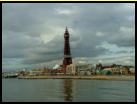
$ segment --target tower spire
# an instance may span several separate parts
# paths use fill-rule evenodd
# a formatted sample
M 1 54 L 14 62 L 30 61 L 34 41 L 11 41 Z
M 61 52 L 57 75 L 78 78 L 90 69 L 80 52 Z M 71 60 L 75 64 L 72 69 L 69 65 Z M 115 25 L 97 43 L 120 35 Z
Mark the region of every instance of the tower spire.
M 66 28 L 65 32 L 68 32 L 67 25 Z

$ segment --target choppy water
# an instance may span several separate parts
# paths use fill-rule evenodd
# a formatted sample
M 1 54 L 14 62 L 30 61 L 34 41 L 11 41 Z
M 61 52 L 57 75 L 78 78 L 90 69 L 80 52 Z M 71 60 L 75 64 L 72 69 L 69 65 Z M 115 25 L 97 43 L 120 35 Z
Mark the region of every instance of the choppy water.
M 35 79 L 31 80 L 19 79 L 2 79 L 2 101 L 5 102 L 13 102 L 11 101 L 18 102 L 62 102 L 66 101 L 81 102 L 135 102 L 135 81 L 120 81 L 100 80 L 83 80 L 63 79 Z

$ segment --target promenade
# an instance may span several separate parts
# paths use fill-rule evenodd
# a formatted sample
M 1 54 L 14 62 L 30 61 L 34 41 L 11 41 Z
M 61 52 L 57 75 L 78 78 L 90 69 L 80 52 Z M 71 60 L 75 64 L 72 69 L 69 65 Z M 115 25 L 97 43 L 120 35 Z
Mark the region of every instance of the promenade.
M 124 75 L 120 76 L 122 75 L 116 76 L 112 76 L 102 75 L 98 75 L 84 76 L 61 76 L 57 75 L 59 76 L 48 75 L 48 76 L 45 75 L 41 76 L 43 75 L 37 76 L 32 76 L 26 75 L 28 76 L 18 76 L 19 79 L 81 79 L 96 80 L 135 80 L 135 76 L 128 76 Z

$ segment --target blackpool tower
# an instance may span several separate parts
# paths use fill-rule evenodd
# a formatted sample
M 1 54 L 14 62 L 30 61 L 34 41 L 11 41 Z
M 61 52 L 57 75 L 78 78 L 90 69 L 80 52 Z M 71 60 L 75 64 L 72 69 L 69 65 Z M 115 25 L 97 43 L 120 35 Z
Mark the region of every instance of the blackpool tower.
M 64 70 L 64 74 L 66 74 L 66 66 L 72 64 L 71 52 L 70 51 L 69 37 L 69 33 L 67 27 L 66 28 L 64 35 L 64 57 L 63 64 Z

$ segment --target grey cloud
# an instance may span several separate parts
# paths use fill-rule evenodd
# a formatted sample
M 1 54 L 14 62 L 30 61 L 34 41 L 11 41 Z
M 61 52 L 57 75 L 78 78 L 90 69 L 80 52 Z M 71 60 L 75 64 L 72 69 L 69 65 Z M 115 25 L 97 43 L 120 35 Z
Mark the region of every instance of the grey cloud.
M 115 44 L 116 44 L 120 47 L 124 46 L 125 47 L 134 47 L 135 45 L 135 39 L 133 38 L 120 38 L 120 36 L 117 40 L 109 41 L 110 43 Z
M 135 12 L 134 8 L 133 10 L 128 9 L 128 10 L 122 7 L 120 3 L 119 5 L 118 3 L 116 4 L 109 4 L 111 5 L 105 4 L 101 4 L 97 5 L 91 4 L 92 5 L 87 5 L 87 8 L 81 8 L 83 12 L 80 14 L 83 16 L 76 15 L 76 19 L 74 20 L 73 25 L 75 27 L 80 29 L 82 33 L 80 34 L 87 34 L 89 33 L 94 35 L 99 31 L 103 32 L 105 35 L 106 36 L 100 38 L 103 39 L 99 41 L 105 40 L 116 44 L 122 46 L 134 46 L 133 35 L 135 35 L 134 33 L 128 34 L 130 35 L 132 34 L 131 38 L 125 38 L 124 34 L 120 33 L 119 32 L 120 27 L 123 26 L 130 28 L 134 28 L 135 21 L 134 10 Z M 127 17 L 129 17 L 131 16 L 132 21 L 127 19 Z M 96 36 L 95 38 L 91 36 L 91 38 L 95 39 L 97 40 Z M 89 8 L 91 9 L 86 9 Z M 94 10 L 91 10 L 92 9 Z M 85 27 L 87 28 L 84 28 Z
M 115 44 L 119 47 L 134 47 L 135 39 L 134 32 L 129 31 L 125 36 L 125 33 L 120 32 L 120 27 L 124 26 L 125 27 L 134 30 L 135 18 L 134 8 L 128 8 L 124 4 L 118 3 L 111 4 L 99 3 L 82 3 L 84 4 L 78 3 L 69 4 L 57 3 L 32 3 L 16 4 L 2 4 L 2 22 L 3 22 L 2 26 L 3 32 L 2 37 L 3 35 L 2 42 L 2 58 L 23 58 L 22 64 L 26 64 L 30 63 L 31 64 L 36 63 L 47 62 L 55 60 L 63 59 L 64 40 L 63 33 L 64 35 L 65 26 L 67 25 L 69 30 L 69 27 L 73 29 L 73 31 L 70 31 L 70 41 L 71 53 L 73 58 L 82 57 L 96 57 L 100 55 L 105 55 L 109 50 L 102 48 L 96 48 L 96 46 L 101 45 L 103 41 L 107 41 L 108 43 Z M 57 9 L 62 10 L 69 10 L 71 14 L 67 15 L 58 13 Z M 47 39 L 42 39 L 41 36 L 48 36 L 47 40 L 48 39 L 52 39 L 46 43 L 43 41 Z M 97 32 L 103 33 L 103 36 L 96 36 Z

